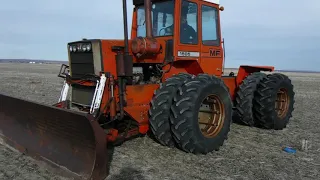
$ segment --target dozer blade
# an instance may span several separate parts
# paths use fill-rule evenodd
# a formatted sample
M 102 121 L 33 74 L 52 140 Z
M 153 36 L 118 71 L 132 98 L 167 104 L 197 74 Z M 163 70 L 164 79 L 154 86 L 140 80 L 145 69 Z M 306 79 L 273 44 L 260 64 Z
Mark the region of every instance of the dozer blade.
M 85 114 L 42 104 L 3 95 L 0 94 L 0 138 L 6 144 L 36 159 L 45 161 L 52 165 L 50 169 L 55 170 L 60 173 L 64 173 L 68 176 L 70 175 L 76 179 L 104 179 L 107 175 L 107 156 L 106 137 L 103 130 L 91 115 Z

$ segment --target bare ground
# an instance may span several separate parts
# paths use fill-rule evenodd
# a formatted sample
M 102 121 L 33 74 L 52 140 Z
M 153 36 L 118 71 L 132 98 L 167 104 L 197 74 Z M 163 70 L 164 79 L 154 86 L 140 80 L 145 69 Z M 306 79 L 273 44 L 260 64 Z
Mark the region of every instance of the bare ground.
M 319 111 L 320 105 L 320 74 L 302 73 L 287 73 L 295 85 L 296 99 L 295 110 L 289 126 L 283 131 L 274 131 L 252 128 L 232 123 L 232 128 L 228 139 L 220 151 L 211 153 L 207 155 L 198 155 L 187 154 L 177 149 L 171 149 L 161 146 L 146 136 L 129 141 L 114 149 L 112 158 L 110 174 L 107 180 L 120 179 L 132 180 L 137 179 L 142 180 L 175 179 L 173 180 L 200 179 L 302 179 L 320 179 L 320 115 Z M 16 64 L 0 64 L 0 92 L 4 94 L 36 101 L 50 105 L 57 102 L 62 81 L 57 75 L 60 65 Z M 35 160 L 29 158 L 0 145 L 0 179 L 64 179 L 64 178 L 46 169 L 46 167 L 38 164 Z M 310 140 L 311 146 L 308 151 L 300 150 L 302 139 Z M 297 154 L 289 154 L 281 150 L 285 146 L 292 146 L 297 148 Z

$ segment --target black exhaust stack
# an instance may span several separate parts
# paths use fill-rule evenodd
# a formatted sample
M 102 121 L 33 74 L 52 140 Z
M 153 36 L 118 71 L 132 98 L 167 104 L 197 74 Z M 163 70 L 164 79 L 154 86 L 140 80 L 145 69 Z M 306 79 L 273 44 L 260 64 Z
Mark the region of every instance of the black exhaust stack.
M 127 80 L 132 77 L 133 73 L 133 59 L 132 55 L 129 54 L 129 46 L 128 33 L 127 12 L 127 1 L 123 0 L 123 13 L 124 33 L 124 51 L 121 50 L 123 49 L 117 49 L 116 61 L 117 71 L 118 80 L 119 96 L 119 101 L 120 115 L 119 119 L 123 119 L 124 115 L 124 108 L 126 105 L 125 98 L 124 98 Z
M 151 0 L 144 0 L 145 11 L 145 15 L 146 31 L 146 37 L 148 38 L 152 38 L 152 24 L 151 20 L 152 22 L 151 17 L 152 17 L 151 14 Z
M 123 21 L 124 25 L 124 37 L 125 47 L 124 54 L 127 55 L 129 54 L 129 49 L 128 44 L 129 46 L 128 39 L 128 29 L 127 14 L 127 1 L 125 0 L 123 0 L 123 19 L 124 23 Z

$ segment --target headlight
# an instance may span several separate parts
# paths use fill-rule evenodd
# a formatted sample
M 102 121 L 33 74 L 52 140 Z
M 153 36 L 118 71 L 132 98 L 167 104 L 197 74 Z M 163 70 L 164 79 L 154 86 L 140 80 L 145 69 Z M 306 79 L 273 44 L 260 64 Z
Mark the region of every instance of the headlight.
M 82 50 L 81 45 L 82 44 L 78 44 L 76 48 L 79 52 L 80 51 Z
M 69 47 L 69 51 L 72 52 L 77 52 L 75 51 L 82 52 L 91 51 L 92 47 L 92 46 L 89 42 L 88 44 L 86 43 L 78 43 L 80 44 L 70 45 Z
M 86 45 L 84 44 L 81 46 L 82 50 L 82 51 L 86 51 Z
M 86 50 L 89 51 L 91 50 L 91 44 L 87 44 L 86 46 Z

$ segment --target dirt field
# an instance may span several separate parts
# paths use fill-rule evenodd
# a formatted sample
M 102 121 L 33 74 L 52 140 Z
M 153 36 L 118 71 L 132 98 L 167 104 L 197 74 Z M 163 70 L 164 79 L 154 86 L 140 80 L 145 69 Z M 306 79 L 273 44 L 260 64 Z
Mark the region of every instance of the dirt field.
M 175 180 L 198 179 L 255 179 L 320 179 L 320 99 L 320 74 L 287 73 L 292 79 L 295 86 L 296 98 L 295 110 L 289 126 L 284 131 L 270 131 L 233 124 L 228 140 L 220 151 L 198 156 L 185 153 L 177 149 L 169 149 L 160 145 L 147 137 L 138 138 L 127 142 L 121 146 L 114 149 L 111 165 L 110 176 L 106 179 L 111 180 L 125 179 L 130 180 L 158 180 L 169 179 Z M 50 104 L 56 103 L 59 96 L 62 80 L 56 76 L 61 65 L 13 64 L 0 64 L 0 92 L 4 94 Z M 0 179 L 64 179 L 41 166 L 37 165 L 35 161 L 10 150 L 0 144 Z M 310 140 L 311 146 L 308 151 L 299 150 L 302 139 Z M 281 150 L 285 146 L 293 146 L 299 149 L 296 154 L 289 154 Z

